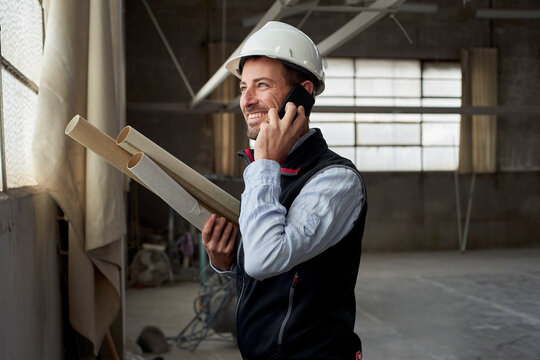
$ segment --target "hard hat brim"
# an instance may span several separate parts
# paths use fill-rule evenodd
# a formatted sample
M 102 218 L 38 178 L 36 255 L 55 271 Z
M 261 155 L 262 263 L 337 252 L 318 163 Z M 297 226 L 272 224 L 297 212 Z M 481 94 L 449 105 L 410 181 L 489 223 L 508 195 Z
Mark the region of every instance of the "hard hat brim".
M 324 83 L 324 79 L 319 79 L 319 77 L 309 71 L 301 66 L 302 65 L 292 63 L 286 60 L 281 59 L 277 57 L 256 53 L 252 54 L 244 54 L 229 58 L 226 63 L 225 68 L 236 77 L 239 79 L 242 79 L 240 65 L 242 59 L 244 58 L 256 56 L 262 56 L 278 61 L 282 63 L 286 66 L 289 66 L 296 70 L 305 72 L 310 74 L 318 82 L 314 83 L 316 89 L 313 95 L 318 95 L 323 92 L 325 87 Z

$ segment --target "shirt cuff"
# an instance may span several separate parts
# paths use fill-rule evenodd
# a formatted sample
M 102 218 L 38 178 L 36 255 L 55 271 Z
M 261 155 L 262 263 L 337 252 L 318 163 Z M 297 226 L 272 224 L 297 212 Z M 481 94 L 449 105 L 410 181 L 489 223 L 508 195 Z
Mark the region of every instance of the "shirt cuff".
M 279 163 L 273 160 L 265 159 L 260 159 L 249 164 L 244 171 L 244 181 L 246 186 L 245 190 L 250 190 L 255 187 L 259 187 L 262 185 L 280 186 L 281 167 Z
M 232 265 L 230 270 L 221 270 L 217 268 L 209 261 L 210 267 L 216 272 L 220 274 L 224 275 L 228 277 L 235 277 L 236 275 L 236 271 L 234 264 Z

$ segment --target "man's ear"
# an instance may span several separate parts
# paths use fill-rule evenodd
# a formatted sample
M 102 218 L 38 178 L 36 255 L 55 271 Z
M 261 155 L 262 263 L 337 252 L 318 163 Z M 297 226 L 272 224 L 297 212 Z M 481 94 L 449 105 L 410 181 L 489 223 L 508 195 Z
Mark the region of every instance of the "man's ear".
M 309 81 L 310 80 L 305 80 L 305 81 L 300 84 L 307 90 L 313 97 L 314 90 L 314 86 L 313 82 Z

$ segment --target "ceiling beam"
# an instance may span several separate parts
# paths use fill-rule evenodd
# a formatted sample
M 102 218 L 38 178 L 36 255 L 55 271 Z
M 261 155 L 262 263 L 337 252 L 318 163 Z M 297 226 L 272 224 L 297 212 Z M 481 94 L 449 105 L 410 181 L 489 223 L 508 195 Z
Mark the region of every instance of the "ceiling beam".
M 335 32 L 317 45 L 322 56 L 325 56 L 348 41 L 361 32 L 388 14 L 385 12 L 377 11 L 379 12 L 363 12 L 356 16 Z M 386 9 L 398 6 L 406 0 L 377 0 L 368 7 L 375 8 Z
M 368 7 L 380 10 L 360 13 L 335 32 L 317 45 L 322 56 L 325 56 L 388 14 L 382 10 L 398 6 L 406 0 L 377 0 Z M 295 0 L 282 1 L 277 0 L 261 19 L 242 43 L 236 49 L 230 57 L 236 56 L 240 51 L 244 43 L 248 37 L 260 28 L 267 22 L 273 20 L 278 20 L 285 16 L 290 11 L 295 8 L 294 4 Z M 225 67 L 225 62 L 199 91 L 192 100 L 190 105 L 193 109 L 214 90 L 218 86 L 224 81 L 229 74 Z M 231 103 L 236 103 L 235 99 Z
M 337 5 L 331 6 L 326 5 L 322 6 L 318 5 L 300 5 L 290 9 L 295 11 L 291 14 L 295 14 L 309 11 L 316 12 L 346 13 L 375 12 L 389 13 L 408 12 L 435 13 L 439 7 L 436 4 L 432 5 L 426 5 L 422 7 L 415 8 L 409 7 L 406 4 L 398 7 L 390 7 L 386 8 L 384 7 L 362 6 L 341 6 Z
M 501 106 L 472 106 L 450 107 L 430 107 L 384 106 L 314 106 L 312 112 L 329 113 L 375 113 L 410 114 L 450 114 L 473 115 L 498 115 L 500 116 L 514 114 L 527 115 L 536 115 L 540 114 L 540 106 L 525 106 L 503 105 Z
M 484 106 L 440 107 L 419 107 L 397 106 L 322 106 L 314 105 L 312 112 L 325 113 L 355 113 L 359 114 L 364 113 L 401 114 L 450 114 L 473 115 L 497 115 L 501 116 L 508 115 L 540 115 L 540 106 L 514 105 Z M 240 113 L 239 106 L 231 107 L 227 103 L 216 101 L 204 100 L 201 107 L 195 108 L 191 108 L 189 103 L 127 103 L 127 111 L 144 112 L 164 112 L 194 114 L 229 113 Z
M 479 9 L 476 12 L 476 18 L 501 19 L 540 19 L 540 9 Z
M 406 0 L 377 0 L 368 7 L 376 9 L 378 10 L 375 12 L 363 12 L 357 15 L 343 26 L 317 45 L 321 56 L 325 56 L 329 54 L 334 50 L 345 43 L 382 18 L 388 13 L 380 10 L 396 7 L 403 3 Z M 236 98 L 230 102 L 229 107 L 238 104 L 238 100 Z
M 242 47 L 247 38 L 269 21 L 282 19 L 289 6 L 295 4 L 298 0 L 276 0 L 274 3 L 244 40 L 233 52 L 229 58 L 236 56 L 239 54 Z M 209 96 L 211 92 L 225 80 L 229 74 L 225 67 L 226 61 L 196 94 L 191 101 L 191 107 L 195 107 L 204 99 Z
M 305 2 L 299 5 L 289 8 L 287 12 L 283 17 L 284 18 L 307 12 L 350 12 L 373 11 L 382 11 L 390 13 L 407 13 L 430 14 L 435 14 L 438 10 L 438 4 L 425 4 L 408 2 L 397 7 L 381 9 L 383 8 L 377 8 L 377 9 L 364 6 L 349 6 L 345 5 L 331 6 L 319 6 L 317 1 L 312 1 L 310 2 Z M 263 15 L 261 14 L 257 14 L 242 19 L 242 25 L 247 28 L 255 25 L 260 20 Z

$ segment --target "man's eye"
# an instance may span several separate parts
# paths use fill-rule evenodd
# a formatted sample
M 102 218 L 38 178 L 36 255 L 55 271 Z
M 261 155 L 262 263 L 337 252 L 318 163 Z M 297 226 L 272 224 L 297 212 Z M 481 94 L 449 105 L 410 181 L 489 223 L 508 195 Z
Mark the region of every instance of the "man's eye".
M 246 91 L 246 87 L 240 87 L 240 92 L 245 92 Z
M 268 85 L 265 83 L 260 83 L 259 82 L 258 87 L 265 87 Z

